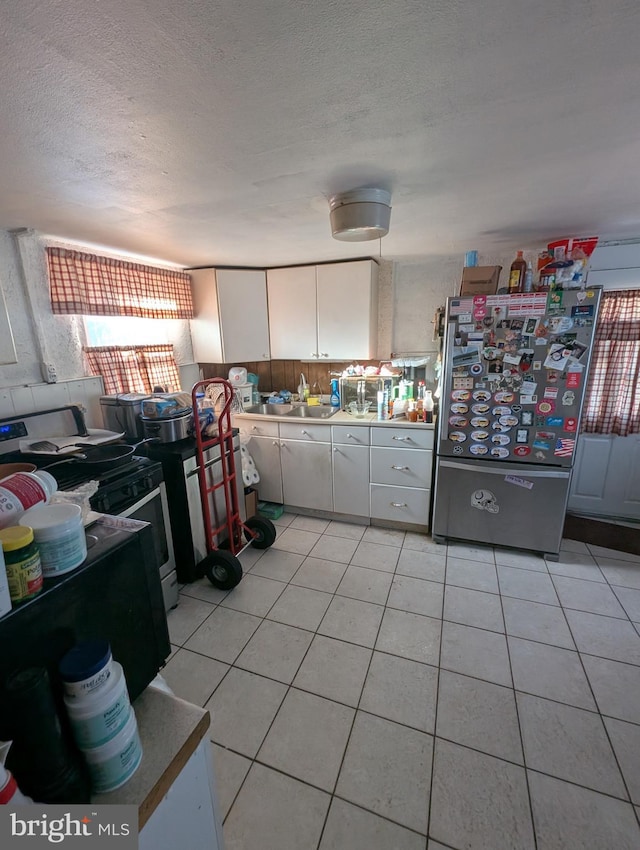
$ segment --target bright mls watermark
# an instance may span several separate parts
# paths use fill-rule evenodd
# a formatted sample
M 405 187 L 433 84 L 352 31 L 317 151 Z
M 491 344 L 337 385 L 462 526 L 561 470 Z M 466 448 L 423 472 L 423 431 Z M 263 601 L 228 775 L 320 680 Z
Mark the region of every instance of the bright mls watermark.
M 138 850 L 138 811 L 135 805 L 75 805 L 69 806 L 37 804 L 19 807 L 0 806 L 0 848 L 23 848 L 27 850 L 52 847 L 75 848 L 109 847 L 119 850 Z

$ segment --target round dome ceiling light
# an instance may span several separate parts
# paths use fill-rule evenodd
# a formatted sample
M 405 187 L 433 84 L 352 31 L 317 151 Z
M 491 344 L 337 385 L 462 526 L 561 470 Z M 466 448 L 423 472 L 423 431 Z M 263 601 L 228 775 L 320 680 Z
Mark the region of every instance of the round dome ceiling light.
M 391 207 L 391 193 L 385 190 L 376 188 L 364 188 L 349 191 L 331 196 L 329 200 L 330 208 L 330 218 L 333 237 L 341 241 L 356 242 L 378 239 L 386 235 L 389 230 Z

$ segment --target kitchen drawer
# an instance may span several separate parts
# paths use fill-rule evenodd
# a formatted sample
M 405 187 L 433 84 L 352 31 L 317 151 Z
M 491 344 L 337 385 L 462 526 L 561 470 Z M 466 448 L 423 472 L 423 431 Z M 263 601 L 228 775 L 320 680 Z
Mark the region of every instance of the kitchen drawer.
M 371 482 L 376 484 L 395 485 L 410 487 L 429 488 L 431 480 L 432 452 L 425 450 L 419 450 L 371 447 Z
M 283 439 L 288 439 L 317 442 L 330 442 L 331 438 L 330 425 L 309 424 L 306 422 L 299 422 L 297 423 L 280 423 L 280 437 Z
M 343 425 L 335 425 L 331 427 L 332 433 L 332 442 L 350 445 L 370 445 L 370 430 L 368 427 Z
M 423 428 L 379 427 L 371 427 L 371 442 L 372 446 L 432 449 L 434 440 L 434 434 L 433 430 L 427 430 Z
M 247 436 L 257 436 L 278 437 L 279 433 L 278 421 L 270 421 L 263 418 L 257 418 L 249 420 L 243 419 L 239 419 L 235 422 L 239 427 L 241 433 Z
M 372 518 L 424 525 L 428 525 L 430 490 L 415 488 L 370 484 L 370 514 Z

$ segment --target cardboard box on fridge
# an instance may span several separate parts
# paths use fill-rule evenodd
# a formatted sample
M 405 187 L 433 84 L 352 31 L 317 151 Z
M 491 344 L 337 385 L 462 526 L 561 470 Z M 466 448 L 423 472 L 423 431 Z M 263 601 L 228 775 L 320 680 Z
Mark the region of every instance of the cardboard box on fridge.
M 502 266 L 474 266 L 472 267 L 465 267 L 463 271 L 460 296 L 485 295 L 492 295 L 497 293 Z

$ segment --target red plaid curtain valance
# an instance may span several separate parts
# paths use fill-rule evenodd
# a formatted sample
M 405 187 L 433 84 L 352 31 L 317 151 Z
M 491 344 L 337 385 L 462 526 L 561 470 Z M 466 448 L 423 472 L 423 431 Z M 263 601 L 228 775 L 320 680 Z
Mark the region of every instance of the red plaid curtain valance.
M 47 247 L 46 251 L 52 309 L 55 314 L 72 314 L 118 316 L 131 316 L 162 319 L 189 319 L 193 317 L 193 308 L 190 276 L 183 272 L 165 269 L 54 247 Z
M 180 391 L 180 376 L 171 345 L 149 345 L 147 346 L 120 346 L 88 347 L 84 349 L 92 374 L 103 378 L 105 393 L 110 394 L 133 392 L 151 393 L 156 385 L 166 387 L 169 392 Z
M 640 290 L 623 290 L 604 293 L 600 308 L 594 343 L 589 383 L 584 411 L 582 430 L 588 433 L 613 434 L 624 436 L 640 432 Z

